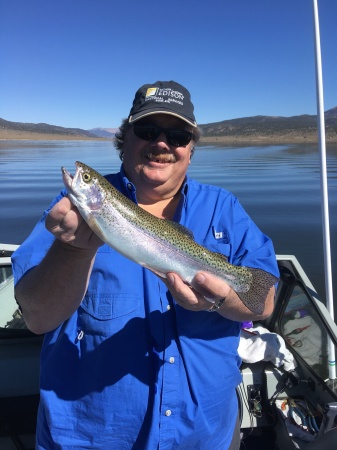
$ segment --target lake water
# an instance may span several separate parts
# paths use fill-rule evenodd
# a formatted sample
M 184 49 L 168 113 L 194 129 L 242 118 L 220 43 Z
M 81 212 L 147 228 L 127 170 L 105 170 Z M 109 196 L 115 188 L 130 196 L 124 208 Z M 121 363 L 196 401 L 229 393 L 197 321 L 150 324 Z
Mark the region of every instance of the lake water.
M 262 230 L 271 237 L 277 254 L 294 254 L 300 262 L 323 300 L 325 293 L 320 184 L 319 156 L 316 145 L 269 145 L 240 147 L 226 146 L 213 146 L 197 147 L 189 171 L 190 175 L 202 182 L 219 185 L 233 192 L 240 200 L 247 211 Z M 74 161 L 79 160 L 91 166 L 103 174 L 109 173 L 119 170 L 120 160 L 111 142 L 75 141 L 0 141 L 0 242 L 18 244 L 22 243 L 46 207 L 63 186 L 60 168 L 63 164 L 72 174 L 74 171 Z M 337 296 L 337 145 L 327 145 L 328 184 L 329 190 L 331 246 L 335 304 Z

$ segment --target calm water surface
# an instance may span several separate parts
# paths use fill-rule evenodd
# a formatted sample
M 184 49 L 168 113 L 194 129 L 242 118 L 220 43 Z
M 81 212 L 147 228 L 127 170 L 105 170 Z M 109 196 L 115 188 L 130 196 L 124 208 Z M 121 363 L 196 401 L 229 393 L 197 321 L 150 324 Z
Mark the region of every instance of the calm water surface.
M 278 254 L 295 254 L 323 299 L 325 294 L 324 280 L 319 159 L 316 145 L 276 145 L 275 146 L 219 147 L 197 147 L 189 171 L 189 175 L 203 182 L 219 185 L 233 192 L 240 200 L 244 207 L 261 229 L 273 239 L 275 249 Z M 0 209 L 1 213 L 0 230 L 0 242 L 21 244 L 52 199 L 63 187 L 60 167 L 64 165 L 70 172 L 74 173 L 74 161 L 80 160 L 104 174 L 119 170 L 120 162 L 116 151 L 110 142 L 67 141 L 0 141 Z M 327 155 L 332 263 L 335 304 L 337 296 L 337 146 L 327 145 Z

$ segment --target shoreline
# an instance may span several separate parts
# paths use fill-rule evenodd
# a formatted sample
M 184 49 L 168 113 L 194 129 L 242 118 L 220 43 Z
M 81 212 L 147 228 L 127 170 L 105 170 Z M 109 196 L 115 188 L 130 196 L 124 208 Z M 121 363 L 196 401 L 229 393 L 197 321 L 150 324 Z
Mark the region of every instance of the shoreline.
M 201 137 L 197 145 L 202 145 L 209 144 L 213 145 L 222 144 L 227 144 L 231 145 L 236 144 L 289 144 L 306 144 L 304 143 L 313 144 L 318 143 L 318 139 L 317 135 L 301 136 L 288 135 L 278 136 L 264 136 L 213 136 Z M 28 140 L 51 141 L 72 140 L 95 141 L 113 141 L 113 138 L 93 137 L 78 135 L 57 134 L 28 132 L 22 131 L 0 129 L 0 141 Z M 337 143 L 337 135 L 332 135 L 326 134 L 326 143 Z
M 100 141 L 108 141 L 110 140 L 105 138 L 99 137 L 92 137 L 80 135 L 69 135 L 45 133 L 25 132 L 26 131 L 8 130 L 0 129 L 0 141 L 4 141 L 9 140 L 7 141 L 18 140 L 38 140 L 42 141 L 47 140 L 45 141 L 56 140 L 77 140 Z
M 318 144 L 318 136 L 308 136 L 304 137 L 300 136 L 285 135 L 283 136 L 215 136 L 203 137 L 199 140 L 198 144 L 231 144 L 229 145 L 238 144 L 238 145 L 245 144 L 267 144 L 306 144 L 304 143 L 313 144 Z M 326 143 L 337 143 L 337 136 L 332 136 L 326 135 Z

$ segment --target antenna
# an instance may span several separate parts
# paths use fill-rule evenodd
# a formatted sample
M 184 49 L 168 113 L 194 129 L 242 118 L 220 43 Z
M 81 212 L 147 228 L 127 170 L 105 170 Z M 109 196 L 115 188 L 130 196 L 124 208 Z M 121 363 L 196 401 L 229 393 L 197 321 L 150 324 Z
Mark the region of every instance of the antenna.
M 321 185 L 322 211 L 323 239 L 325 277 L 325 281 L 327 304 L 327 308 L 334 321 L 334 313 L 333 294 L 332 281 L 331 258 L 330 233 L 329 222 L 328 195 L 327 176 L 326 157 L 325 134 L 325 126 L 324 109 L 323 92 L 322 69 L 321 55 L 320 36 L 317 0 L 313 0 L 314 25 L 315 37 L 316 86 L 317 108 L 318 134 L 318 138 L 320 161 Z M 328 342 L 329 362 L 329 379 L 336 379 L 335 347 L 333 343 L 329 338 Z

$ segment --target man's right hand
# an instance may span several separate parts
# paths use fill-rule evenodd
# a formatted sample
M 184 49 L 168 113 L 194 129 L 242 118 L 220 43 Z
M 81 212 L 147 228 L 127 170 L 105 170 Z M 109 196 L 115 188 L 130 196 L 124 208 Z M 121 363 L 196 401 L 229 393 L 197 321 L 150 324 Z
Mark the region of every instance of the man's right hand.
M 71 202 L 68 197 L 64 197 L 51 209 L 46 219 L 46 228 L 58 239 L 62 242 L 83 249 L 96 249 L 105 243 L 93 232 L 84 220 L 76 207 Z

